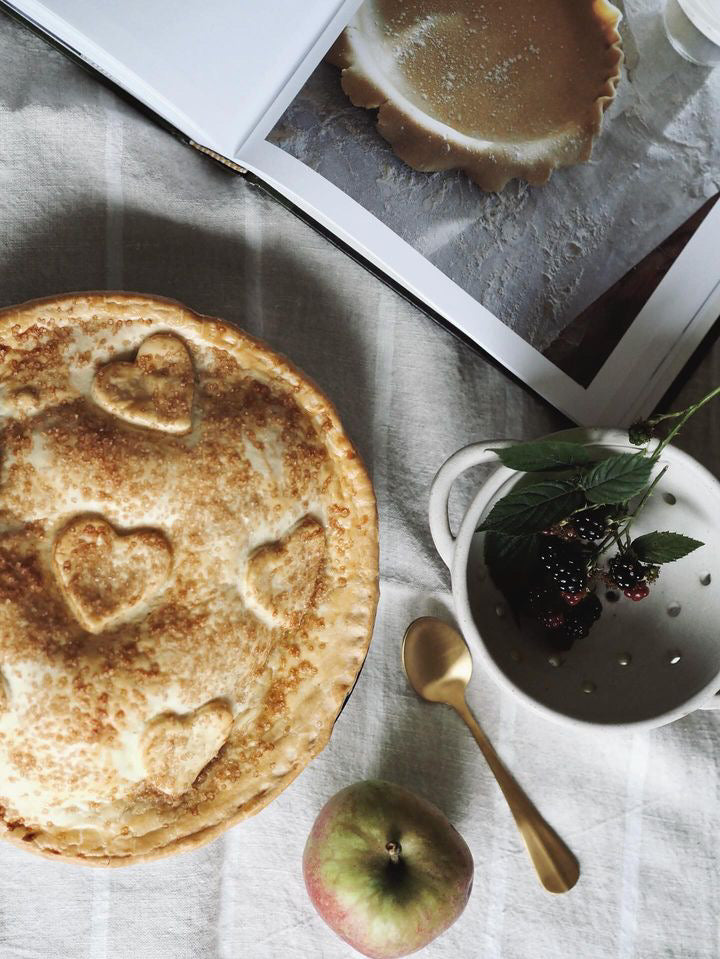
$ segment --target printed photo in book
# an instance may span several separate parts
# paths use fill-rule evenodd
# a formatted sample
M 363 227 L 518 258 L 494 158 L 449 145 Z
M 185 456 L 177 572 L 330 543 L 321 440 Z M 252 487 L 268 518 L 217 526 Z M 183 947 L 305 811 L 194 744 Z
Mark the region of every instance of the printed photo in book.
M 588 388 L 713 206 L 720 189 L 720 79 L 681 60 L 662 34 L 662 21 L 652 0 L 627 0 L 624 13 L 605 0 L 573 6 L 559 0 L 485 0 L 367 0 L 266 139 L 346 193 L 577 384 Z

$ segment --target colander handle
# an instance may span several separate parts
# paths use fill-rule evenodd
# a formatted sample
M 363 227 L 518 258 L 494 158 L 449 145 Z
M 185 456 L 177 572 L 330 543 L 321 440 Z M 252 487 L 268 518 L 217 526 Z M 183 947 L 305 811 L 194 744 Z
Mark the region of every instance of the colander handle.
M 453 485 L 460 475 L 472 467 L 488 463 L 499 463 L 498 458 L 490 448 L 500 448 L 516 444 L 516 440 L 489 440 L 465 447 L 454 454 L 441 466 L 432 483 L 429 500 L 429 522 L 431 534 L 438 553 L 447 566 L 451 569 L 454 553 L 455 539 L 450 526 L 448 511 L 449 497 Z

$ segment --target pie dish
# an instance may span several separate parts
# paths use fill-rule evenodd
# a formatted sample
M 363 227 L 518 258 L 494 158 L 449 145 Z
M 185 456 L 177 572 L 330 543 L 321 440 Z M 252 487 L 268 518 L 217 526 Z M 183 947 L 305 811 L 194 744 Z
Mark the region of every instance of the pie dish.
M 268 804 L 325 745 L 367 653 L 377 602 L 377 520 L 372 485 L 331 404 L 307 378 L 267 347 L 243 333 L 167 300 L 124 294 L 87 294 L 37 301 L 0 312 L 0 826 L 5 837 L 41 854 L 93 865 L 121 865 L 194 847 Z
M 510 179 L 520 177 L 532 184 L 546 183 L 554 169 L 588 160 L 606 108 L 615 96 L 623 59 L 618 27 L 622 14 L 609 0 L 413 0 L 367 0 L 330 52 L 329 61 L 342 68 L 342 87 L 355 105 L 379 110 L 378 129 L 401 159 L 421 172 L 461 168 L 486 191 L 501 191 Z

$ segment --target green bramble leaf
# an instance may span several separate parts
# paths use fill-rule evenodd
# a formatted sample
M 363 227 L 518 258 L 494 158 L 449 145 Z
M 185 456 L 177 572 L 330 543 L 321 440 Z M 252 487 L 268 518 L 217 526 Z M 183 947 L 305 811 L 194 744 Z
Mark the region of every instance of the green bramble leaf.
M 493 580 L 498 588 L 511 600 L 519 589 L 527 588 L 527 583 L 536 579 L 538 563 L 538 535 L 511 536 L 491 531 L 486 533 L 484 543 L 484 559 Z
M 632 550 L 640 561 L 656 565 L 677 561 L 706 544 L 687 536 L 672 532 L 653 532 L 637 538 L 632 542 Z
M 583 506 L 585 501 L 583 493 L 574 482 L 566 480 L 549 480 L 543 482 L 513 490 L 497 502 L 482 524 L 478 527 L 478 531 L 493 531 L 516 536 L 539 533 L 566 518 Z
M 562 441 L 540 441 L 520 444 L 504 448 L 493 448 L 489 451 L 494 452 L 505 466 L 516 471 L 531 472 L 553 471 L 588 465 L 592 462 L 592 458 L 586 447 L 578 443 Z
M 643 491 L 649 484 L 653 467 L 652 461 L 642 453 L 633 453 L 612 456 L 597 463 L 581 480 L 588 501 L 597 505 L 612 505 L 626 502 Z
M 536 561 L 538 546 L 538 536 L 533 534 L 528 536 L 511 536 L 491 531 L 485 535 L 484 550 L 485 561 L 492 572 L 502 575 L 510 575 L 515 576 L 519 570 Z

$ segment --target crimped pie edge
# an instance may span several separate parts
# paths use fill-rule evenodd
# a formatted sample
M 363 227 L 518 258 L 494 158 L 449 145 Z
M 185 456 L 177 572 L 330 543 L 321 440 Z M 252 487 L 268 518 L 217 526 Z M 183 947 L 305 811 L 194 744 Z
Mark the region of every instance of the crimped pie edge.
M 87 855 L 43 847 L 29 828 L 11 828 L 2 821 L 5 830 L 0 837 L 18 847 L 51 860 L 97 867 L 116 867 L 155 860 L 200 847 L 216 838 L 228 829 L 260 811 L 287 788 L 328 743 L 335 723 L 360 674 L 372 637 L 379 595 L 377 506 L 371 481 L 361 458 L 345 432 L 335 407 L 319 387 L 287 359 L 256 338 L 218 319 L 197 313 L 175 300 L 155 295 L 119 292 L 89 291 L 38 298 L 0 310 L 0 341 L 4 329 L 24 330 L 36 323 L 48 326 L 52 312 L 71 312 L 73 317 L 88 318 L 102 313 L 121 318 L 154 308 L 167 319 L 167 332 L 182 335 L 183 329 L 190 330 L 209 345 L 225 350 L 239 359 L 243 352 L 251 354 L 258 362 L 257 370 L 279 378 L 291 387 L 298 404 L 318 427 L 322 424 L 327 447 L 334 457 L 343 461 L 343 472 L 356 488 L 353 503 L 369 515 L 371 522 L 357 529 L 368 540 L 364 550 L 371 558 L 366 632 L 357 666 L 349 661 L 345 676 L 333 676 L 333 689 L 343 689 L 336 708 L 304 756 L 304 761 L 280 777 L 268 790 L 217 822 L 209 822 L 191 833 L 175 837 L 159 846 L 155 842 L 163 832 L 172 832 L 172 821 L 161 829 L 144 834 L 138 839 L 155 843 L 150 849 L 139 849 L 126 855 Z

